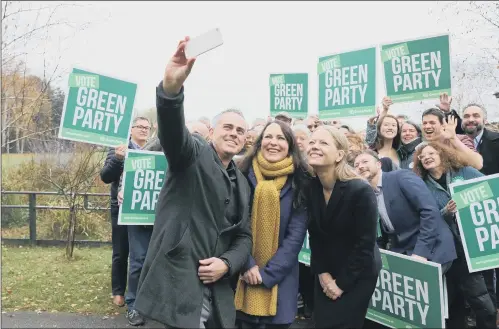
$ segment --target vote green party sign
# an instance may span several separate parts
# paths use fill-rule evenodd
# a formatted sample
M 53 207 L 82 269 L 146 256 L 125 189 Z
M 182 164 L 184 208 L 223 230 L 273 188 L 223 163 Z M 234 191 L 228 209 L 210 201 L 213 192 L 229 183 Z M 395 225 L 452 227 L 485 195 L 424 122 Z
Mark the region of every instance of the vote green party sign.
M 154 225 L 156 204 L 165 179 L 166 171 L 168 167 L 165 155 L 161 152 L 128 150 L 124 163 L 123 184 L 123 202 L 120 208 L 118 222 L 119 225 Z
M 367 313 L 366 318 L 391 328 L 445 328 L 445 314 L 446 314 L 442 274 L 440 264 L 416 260 L 407 256 L 380 249 L 383 266 L 379 274 L 375 290 L 371 299 Z
M 271 116 L 276 116 L 279 112 L 284 111 L 294 118 L 299 117 L 306 118 L 308 111 L 308 73 L 298 73 L 294 74 L 270 74 L 270 108 Z
M 468 266 L 470 272 L 476 272 L 495 268 L 499 268 L 499 174 L 494 174 L 464 181 L 454 183 L 449 185 L 452 197 L 456 204 L 458 210 L 456 214 Z
M 133 112 L 133 106 L 136 94 L 137 84 L 102 75 L 96 73 L 74 68 L 69 78 L 69 88 L 67 93 L 59 130 L 59 138 L 106 146 L 114 146 L 122 144 L 128 144 Z
M 298 257 L 300 262 L 306 265 L 310 266 L 311 251 L 310 249 L 308 231 L 304 240 L 303 244 Z
M 432 37 L 383 45 L 381 47 L 381 57 L 383 64 L 386 89 L 386 93 L 393 101 L 400 102 L 418 101 L 421 100 L 438 98 L 440 94 L 445 92 L 450 95 L 451 91 L 450 43 L 448 35 Z
M 375 115 L 376 99 L 376 47 L 331 55 L 319 58 L 318 66 L 319 88 L 319 98 L 318 103 L 319 115 L 321 119 L 326 119 L 342 117 L 369 116 Z

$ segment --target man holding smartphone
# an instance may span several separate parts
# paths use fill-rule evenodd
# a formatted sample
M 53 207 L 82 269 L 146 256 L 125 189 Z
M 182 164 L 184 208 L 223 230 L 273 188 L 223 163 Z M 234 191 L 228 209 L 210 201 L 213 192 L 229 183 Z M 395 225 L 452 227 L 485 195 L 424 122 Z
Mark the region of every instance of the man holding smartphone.
M 186 58 L 185 48 L 190 38 L 186 38 L 180 42 L 174 55 L 167 64 L 163 80 L 157 88 L 158 137 L 168 162 L 168 171 L 156 207 L 156 219 L 148 251 L 140 279 L 135 307 L 140 314 L 160 322 L 171 328 L 203 328 L 207 327 L 230 328 L 235 327 L 235 315 L 234 296 L 229 279 L 240 271 L 252 249 L 252 239 L 249 217 L 250 188 L 245 178 L 235 165 L 232 159 L 241 150 L 245 143 L 247 124 L 241 112 L 234 110 L 227 110 L 214 117 L 210 130 L 210 144 L 198 134 L 190 134 L 185 125 L 183 104 L 184 100 L 184 83 L 192 68 L 195 58 Z

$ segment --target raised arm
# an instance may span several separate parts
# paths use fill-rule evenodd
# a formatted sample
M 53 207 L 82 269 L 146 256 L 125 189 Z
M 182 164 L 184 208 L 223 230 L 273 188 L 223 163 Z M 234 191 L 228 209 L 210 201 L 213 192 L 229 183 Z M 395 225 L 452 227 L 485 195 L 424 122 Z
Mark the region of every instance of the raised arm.
M 185 125 L 184 110 L 183 106 L 184 98 L 184 94 L 183 85 L 189 74 L 195 61 L 194 57 L 187 60 L 184 50 L 189 38 L 187 37 L 180 42 L 174 54 L 167 64 L 163 80 L 156 89 L 156 96 L 158 123 L 158 136 L 160 143 L 167 158 L 170 170 L 175 171 L 181 170 L 189 166 L 194 160 L 197 154 L 199 146 L 192 138 Z

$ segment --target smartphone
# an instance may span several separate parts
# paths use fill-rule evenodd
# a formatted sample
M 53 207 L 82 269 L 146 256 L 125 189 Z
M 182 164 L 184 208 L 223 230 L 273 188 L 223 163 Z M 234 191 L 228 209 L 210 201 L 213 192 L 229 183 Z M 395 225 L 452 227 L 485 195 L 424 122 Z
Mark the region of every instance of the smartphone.
M 185 53 L 187 58 L 191 58 L 196 57 L 218 47 L 222 45 L 223 43 L 222 35 L 218 27 L 214 29 L 209 31 L 205 33 L 194 38 L 190 39 L 185 48 Z

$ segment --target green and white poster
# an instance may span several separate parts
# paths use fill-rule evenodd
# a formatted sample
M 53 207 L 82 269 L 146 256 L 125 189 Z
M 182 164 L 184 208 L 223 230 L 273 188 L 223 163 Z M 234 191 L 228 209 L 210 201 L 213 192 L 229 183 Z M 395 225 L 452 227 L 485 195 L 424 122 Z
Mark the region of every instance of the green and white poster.
M 156 204 L 165 179 L 166 171 L 168 167 L 165 155 L 161 152 L 144 151 L 134 150 L 128 150 L 124 163 L 123 180 L 123 202 L 120 208 L 118 220 L 118 225 L 154 225 Z
M 445 328 L 446 303 L 445 302 L 443 282 L 440 264 L 416 260 L 407 256 L 380 249 L 383 266 L 380 272 L 374 293 L 369 304 L 366 318 L 391 328 Z
M 495 268 L 499 268 L 499 174 L 495 174 L 482 177 L 454 183 L 449 185 L 452 197 L 457 206 L 457 211 L 456 215 L 468 266 L 470 272 L 476 272 Z
M 308 73 L 297 73 L 295 74 L 271 74 L 269 79 L 270 87 L 270 108 L 271 116 L 275 116 L 279 112 L 284 111 L 288 113 L 291 117 L 298 118 L 298 117 L 305 118 L 307 117 L 308 109 Z
M 113 147 L 123 144 L 128 144 L 129 136 L 132 122 L 133 108 L 137 88 L 136 84 L 96 73 L 74 68 L 69 78 L 69 84 L 59 130 L 59 138 L 75 141 Z
M 309 242 L 309 238 L 308 231 L 304 240 L 303 244 L 298 256 L 299 262 L 300 262 L 306 265 L 310 266 L 310 262 L 311 252 Z
M 329 119 L 343 117 L 370 116 L 374 116 L 376 112 L 376 47 L 331 55 L 319 58 L 318 67 L 319 87 L 318 96 L 319 98 L 318 103 L 319 115 L 321 119 Z
M 381 48 L 381 58 L 383 63 L 386 94 L 395 102 L 401 102 L 418 101 L 428 99 L 438 99 L 441 93 L 447 92 L 451 96 L 451 76 L 449 35 L 438 36 L 382 45 Z

